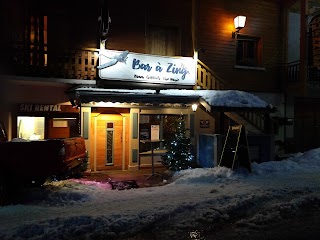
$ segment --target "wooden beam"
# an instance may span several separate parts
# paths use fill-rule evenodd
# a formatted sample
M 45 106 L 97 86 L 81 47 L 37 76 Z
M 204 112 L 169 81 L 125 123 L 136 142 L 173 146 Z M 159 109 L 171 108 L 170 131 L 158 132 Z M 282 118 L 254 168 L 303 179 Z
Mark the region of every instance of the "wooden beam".
M 306 10 L 307 0 L 301 0 L 301 4 L 300 21 L 300 74 L 299 78 L 300 84 L 301 82 L 303 86 L 305 85 L 304 82 L 306 81 L 307 67 L 307 61 L 306 63 L 307 55 L 306 45 L 307 31 Z

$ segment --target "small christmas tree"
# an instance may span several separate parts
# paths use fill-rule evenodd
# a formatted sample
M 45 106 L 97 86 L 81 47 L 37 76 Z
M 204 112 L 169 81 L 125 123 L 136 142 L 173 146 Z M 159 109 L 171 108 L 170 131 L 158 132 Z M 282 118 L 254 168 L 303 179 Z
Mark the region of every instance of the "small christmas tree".
M 191 152 L 191 139 L 187 135 L 188 129 L 185 128 L 185 123 L 183 120 L 182 115 L 177 121 L 175 125 L 175 132 L 171 140 L 167 140 L 167 150 L 166 154 L 162 156 L 162 163 L 168 166 L 169 170 L 176 171 L 191 168 L 194 164 L 194 156 Z

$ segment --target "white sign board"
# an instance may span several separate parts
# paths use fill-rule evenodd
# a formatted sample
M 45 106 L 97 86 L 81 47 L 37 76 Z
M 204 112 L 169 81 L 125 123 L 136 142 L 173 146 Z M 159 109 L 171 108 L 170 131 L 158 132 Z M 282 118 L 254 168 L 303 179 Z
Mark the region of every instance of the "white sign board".
M 172 57 L 153 55 L 132 53 L 127 51 L 101 50 L 99 54 L 99 66 L 96 67 L 99 69 L 99 76 L 101 79 L 112 80 L 131 81 L 145 83 L 173 84 L 184 85 L 195 85 L 196 81 L 196 67 L 195 60 L 191 57 Z
M 158 140 L 160 136 L 159 133 L 159 129 L 160 131 L 159 125 L 151 125 L 151 140 Z

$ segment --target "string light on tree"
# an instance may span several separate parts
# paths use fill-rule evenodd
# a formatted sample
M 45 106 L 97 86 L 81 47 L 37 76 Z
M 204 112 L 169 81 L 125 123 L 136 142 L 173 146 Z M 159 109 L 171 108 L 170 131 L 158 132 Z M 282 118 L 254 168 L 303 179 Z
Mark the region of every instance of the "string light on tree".
M 162 163 L 168 166 L 169 170 L 176 171 L 182 170 L 190 168 L 194 165 L 194 156 L 191 152 L 191 140 L 187 133 L 189 131 L 185 127 L 185 122 L 182 115 L 176 122 L 174 138 L 167 142 L 167 150 L 166 154 L 162 156 Z

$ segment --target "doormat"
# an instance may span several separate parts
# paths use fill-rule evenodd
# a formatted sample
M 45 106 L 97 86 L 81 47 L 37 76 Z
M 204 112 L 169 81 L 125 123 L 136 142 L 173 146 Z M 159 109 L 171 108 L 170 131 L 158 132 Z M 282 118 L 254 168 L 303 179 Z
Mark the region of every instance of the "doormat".
M 108 183 L 112 186 L 112 190 L 116 189 L 121 190 L 135 188 L 139 188 L 139 187 L 135 180 L 127 180 L 125 181 L 108 181 Z

